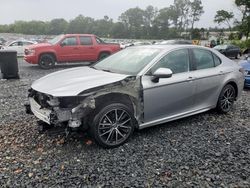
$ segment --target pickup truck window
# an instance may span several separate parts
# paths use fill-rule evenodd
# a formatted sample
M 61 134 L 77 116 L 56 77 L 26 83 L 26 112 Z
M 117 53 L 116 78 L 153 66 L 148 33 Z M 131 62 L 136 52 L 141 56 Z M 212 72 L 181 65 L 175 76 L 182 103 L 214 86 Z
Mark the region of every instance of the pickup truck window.
M 96 36 L 96 41 L 98 44 L 102 44 L 105 43 L 103 40 L 97 37 Z
M 75 37 L 68 37 L 64 39 L 61 43 L 62 44 L 65 46 L 72 46 L 77 45 L 77 38 Z
M 91 37 L 85 36 L 80 36 L 80 45 L 93 45 Z

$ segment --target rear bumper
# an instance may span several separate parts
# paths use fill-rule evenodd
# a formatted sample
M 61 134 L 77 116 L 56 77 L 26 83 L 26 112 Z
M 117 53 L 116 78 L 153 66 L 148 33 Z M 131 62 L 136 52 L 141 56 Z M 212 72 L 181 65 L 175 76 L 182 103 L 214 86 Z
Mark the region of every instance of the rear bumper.
M 246 87 L 250 88 L 250 76 L 245 76 L 244 88 L 245 87 Z

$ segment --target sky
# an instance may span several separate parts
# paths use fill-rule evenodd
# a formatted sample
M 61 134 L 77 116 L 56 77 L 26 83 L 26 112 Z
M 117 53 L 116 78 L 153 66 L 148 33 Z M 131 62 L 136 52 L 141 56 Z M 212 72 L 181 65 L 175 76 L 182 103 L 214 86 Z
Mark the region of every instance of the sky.
M 49 21 L 56 18 L 63 18 L 68 21 L 74 18 L 80 14 L 97 19 L 101 19 L 106 15 L 113 19 L 115 21 L 117 21 L 119 16 L 128 9 L 138 7 L 144 9 L 149 5 L 151 5 L 160 9 L 168 6 L 172 4 L 174 0 L 0 0 L 0 24 L 9 24 L 13 23 L 18 20 L 29 21 L 34 20 Z M 195 27 L 205 27 L 203 28 L 213 27 L 216 25 L 213 21 L 216 11 L 221 9 L 234 12 L 236 13 L 236 17 L 240 16 L 236 6 L 234 4 L 234 0 L 202 0 L 202 4 L 204 8 L 205 13 L 201 17 L 200 21 L 195 24 Z

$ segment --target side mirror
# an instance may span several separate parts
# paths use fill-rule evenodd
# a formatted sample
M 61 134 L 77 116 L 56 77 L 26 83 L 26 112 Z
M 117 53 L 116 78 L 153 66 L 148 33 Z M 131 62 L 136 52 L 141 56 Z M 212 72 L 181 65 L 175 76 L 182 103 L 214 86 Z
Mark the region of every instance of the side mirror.
M 173 72 L 172 71 L 171 69 L 167 68 L 159 68 L 153 73 L 152 77 L 153 76 L 151 80 L 156 83 L 160 81 L 158 80 L 161 78 L 168 78 L 172 77 Z
M 65 42 L 61 42 L 60 45 L 62 47 L 66 46 L 66 43 Z

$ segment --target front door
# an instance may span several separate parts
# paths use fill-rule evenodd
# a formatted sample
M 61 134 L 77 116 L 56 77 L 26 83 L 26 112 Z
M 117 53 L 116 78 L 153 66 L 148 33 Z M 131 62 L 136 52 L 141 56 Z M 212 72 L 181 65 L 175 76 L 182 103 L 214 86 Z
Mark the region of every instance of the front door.
M 58 56 L 58 60 L 61 62 L 66 62 L 79 61 L 80 59 L 80 46 L 79 48 L 77 37 L 66 37 L 66 38 L 62 40 L 58 46 L 57 51 Z
M 164 118 L 173 118 L 186 113 L 193 110 L 194 106 L 194 93 L 196 88 L 193 79 L 193 74 L 190 67 L 189 53 L 188 49 L 182 49 L 171 52 L 166 55 L 157 63 L 151 68 L 150 72 L 143 76 L 142 79 L 144 102 L 144 122 L 146 123 L 151 121 L 158 120 Z M 168 78 L 160 78 L 159 82 L 155 83 L 151 81 L 152 77 L 151 74 L 159 68 L 167 68 L 171 69 L 173 73 L 172 77 Z

